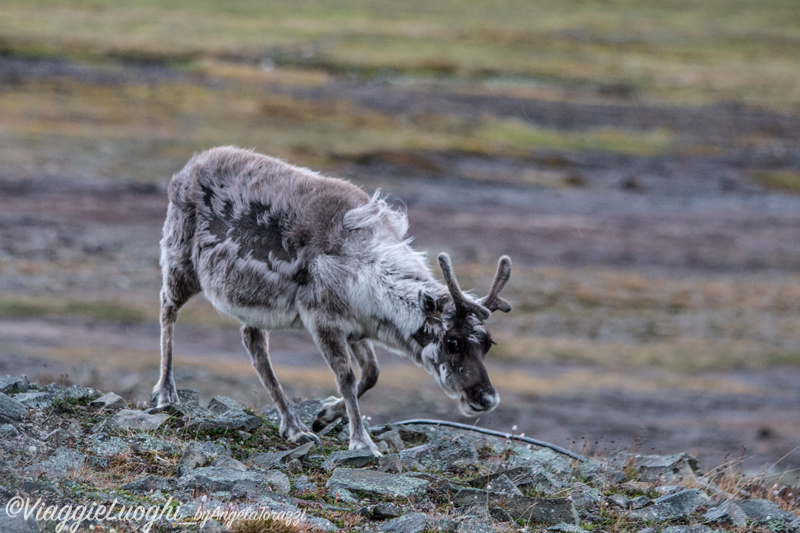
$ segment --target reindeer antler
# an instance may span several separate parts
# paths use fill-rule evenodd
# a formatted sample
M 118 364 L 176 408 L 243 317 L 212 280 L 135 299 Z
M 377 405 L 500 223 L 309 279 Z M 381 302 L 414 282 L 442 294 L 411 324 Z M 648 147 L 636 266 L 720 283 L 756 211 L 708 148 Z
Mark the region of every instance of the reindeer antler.
M 498 260 L 498 267 L 490 290 L 488 295 L 480 300 L 480 304 L 492 312 L 498 310 L 505 312 L 510 312 L 513 306 L 506 300 L 499 296 L 500 293 L 510 278 L 511 272 L 511 261 L 509 257 L 504 255 Z
M 491 315 L 491 311 L 482 305 L 468 298 L 461 290 L 453 272 L 451 262 L 449 256 L 445 253 L 441 253 L 438 257 L 438 262 L 444 278 L 456 308 L 456 315 L 463 316 L 469 313 L 474 313 L 482 320 L 488 319 Z

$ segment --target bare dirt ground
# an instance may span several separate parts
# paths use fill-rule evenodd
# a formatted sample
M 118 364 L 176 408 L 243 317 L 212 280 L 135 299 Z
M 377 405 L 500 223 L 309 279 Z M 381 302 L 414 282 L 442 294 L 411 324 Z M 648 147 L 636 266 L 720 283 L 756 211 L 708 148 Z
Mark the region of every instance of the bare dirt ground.
M 681 145 L 712 139 L 720 148 L 715 154 L 644 156 L 530 150 L 527 157 L 487 158 L 477 154 L 442 152 L 377 153 L 358 158 L 342 158 L 331 173 L 348 178 L 370 191 L 379 188 L 407 207 L 416 246 L 433 254 L 446 249 L 458 263 L 493 265 L 499 255 L 507 252 L 521 271 L 594 269 L 636 273 L 671 280 L 694 279 L 698 287 L 715 279 L 780 287 L 795 284 L 800 267 L 800 196 L 771 191 L 753 178 L 753 172 L 774 169 L 800 171 L 800 118 L 727 105 L 697 108 L 654 108 L 635 104 L 607 106 L 459 95 L 376 84 L 333 83 L 323 89 L 362 104 L 398 113 L 423 113 L 430 107 L 456 114 L 494 113 L 563 129 L 616 126 L 671 127 Z M 157 377 L 158 327 L 154 311 L 159 285 L 158 240 L 166 204 L 166 176 L 157 186 L 94 180 L 68 175 L 21 176 L 0 168 L 0 293 L 34 298 L 33 303 L 46 308 L 51 300 L 132 302 L 150 309 L 142 318 L 108 320 L 80 313 L 51 313 L 12 307 L 0 313 L 0 373 L 77 382 L 145 401 Z M 705 469 L 741 458 L 749 470 L 777 463 L 780 470 L 800 469 L 800 339 L 795 328 L 769 326 L 772 314 L 753 315 L 765 324 L 743 329 L 746 341 L 787 355 L 782 364 L 710 368 L 685 372 L 642 366 L 626 368 L 535 358 L 523 361 L 494 360 L 489 364 L 504 403 L 479 423 L 483 426 L 516 431 L 574 449 L 601 454 L 618 447 L 665 453 L 687 451 L 696 455 Z M 224 393 L 245 402 L 268 404 L 232 324 L 191 320 L 179 323 L 176 345 L 178 387 L 199 389 L 205 398 Z M 376 423 L 413 417 L 463 419 L 431 379 L 393 354 L 380 353 L 383 372 L 378 388 L 364 397 L 363 410 Z M 272 356 L 289 394 L 308 397 L 333 394 L 333 380 L 306 336 L 297 332 L 272 336 Z M 525 331 L 543 337 L 593 343 L 583 329 L 546 329 L 548 310 L 533 308 Z M 736 144 L 743 132 L 760 141 L 747 148 Z M 631 342 L 630 332 L 610 331 L 622 343 Z M 721 345 L 737 336 L 725 333 L 711 340 Z M 536 287 L 517 286 L 513 294 L 519 298 Z

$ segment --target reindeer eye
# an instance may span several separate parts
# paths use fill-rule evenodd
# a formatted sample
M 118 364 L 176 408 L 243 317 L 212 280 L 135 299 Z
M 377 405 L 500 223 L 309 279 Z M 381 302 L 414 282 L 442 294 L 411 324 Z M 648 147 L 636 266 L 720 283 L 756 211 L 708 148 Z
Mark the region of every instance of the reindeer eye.
M 448 352 L 453 353 L 458 353 L 460 350 L 460 341 L 456 338 L 450 338 L 446 340 L 446 347 Z

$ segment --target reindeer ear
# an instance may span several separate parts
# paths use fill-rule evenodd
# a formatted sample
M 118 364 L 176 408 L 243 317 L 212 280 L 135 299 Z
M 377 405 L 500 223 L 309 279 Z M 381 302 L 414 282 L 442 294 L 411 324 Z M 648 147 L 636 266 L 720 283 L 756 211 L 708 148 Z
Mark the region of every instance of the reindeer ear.
M 437 302 L 433 295 L 428 292 L 424 291 L 419 291 L 419 300 L 420 306 L 426 314 L 434 314 L 437 310 Z

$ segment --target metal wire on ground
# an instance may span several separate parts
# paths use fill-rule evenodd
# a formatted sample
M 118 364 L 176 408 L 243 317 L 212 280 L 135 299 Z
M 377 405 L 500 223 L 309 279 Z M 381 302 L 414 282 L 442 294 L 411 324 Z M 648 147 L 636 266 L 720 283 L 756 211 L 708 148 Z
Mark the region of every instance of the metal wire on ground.
M 393 422 L 394 425 L 410 425 L 415 424 L 445 426 L 461 429 L 523 442 L 537 446 L 547 448 L 582 462 L 589 460 L 585 457 L 555 445 L 535 439 L 511 433 L 505 433 L 460 423 L 441 420 L 427 419 L 413 419 L 397 422 Z

